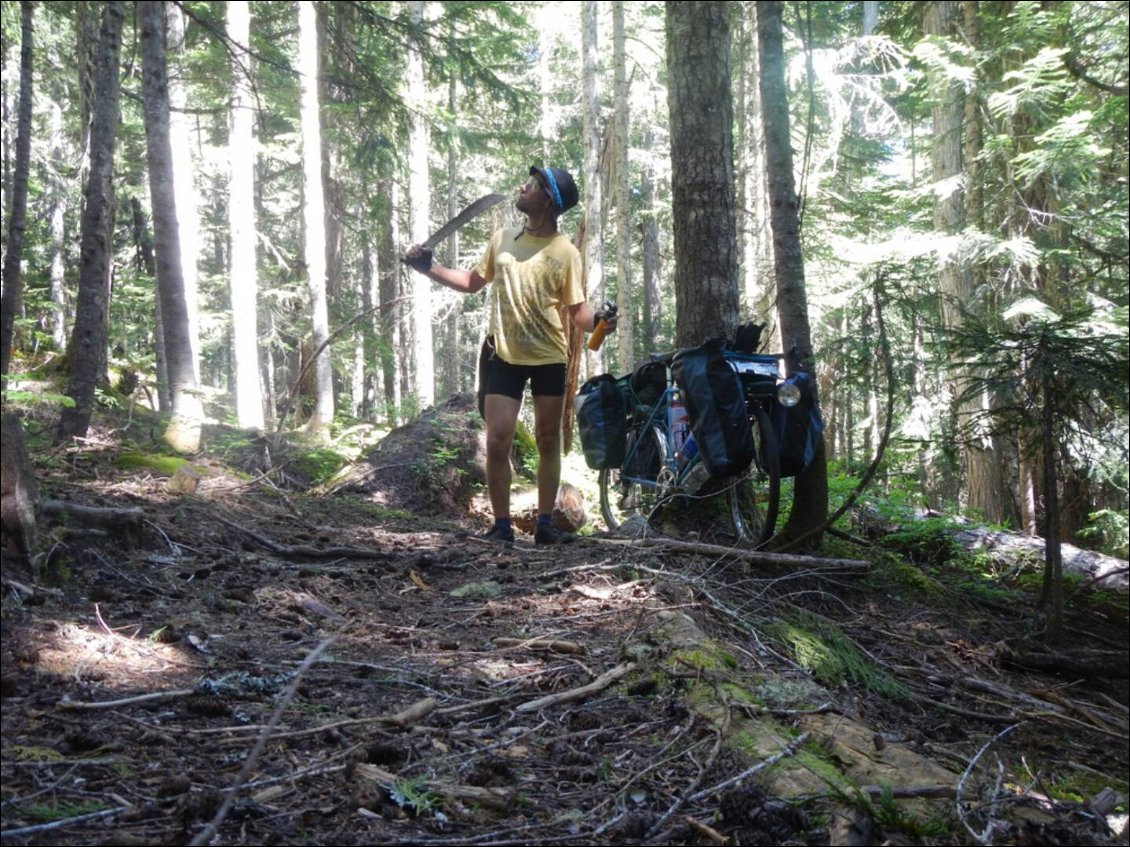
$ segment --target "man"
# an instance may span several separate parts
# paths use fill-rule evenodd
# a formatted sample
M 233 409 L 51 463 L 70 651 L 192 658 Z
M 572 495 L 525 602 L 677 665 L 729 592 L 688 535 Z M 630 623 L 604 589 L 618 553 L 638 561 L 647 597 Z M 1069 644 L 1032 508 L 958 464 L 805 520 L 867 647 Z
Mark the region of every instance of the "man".
M 580 197 L 572 176 L 564 169 L 529 167 L 529 180 L 517 190 L 516 209 L 526 217 L 524 226 L 497 230 L 477 266 L 469 272 L 447 268 L 433 262 L 431 252 L 414 245 L 405 255 L 406 263 L 432 280 L 461 293 L 475 293 L 492 283 L 489 298 L 489 329 L 480 360 L 480 409 L 485 420 L 487 443 L 486 477 L 495 523 L 485 537 L 497 541 L 514 541 L 510 517 L 511 451 L 516 424 L 527 381 L 531 383 L 538 462 L 537 478 L 538 506 L 535 544 L 559 544 L 574 541 L 574 535 L 554 529 L 550 523 L 561 475 L 561 422 L 565 397 L 567 352 L 566 335 L 557 307 L 564 306 L 575 326 L 590 333 L 604 316 L 593 311 L 586 302 L 582 282 L 582 262 L 579 252 L 558 230 L 558 217 L 576 205 Z M 615 316 L 608 316 L 606 326 L 615 329 Z

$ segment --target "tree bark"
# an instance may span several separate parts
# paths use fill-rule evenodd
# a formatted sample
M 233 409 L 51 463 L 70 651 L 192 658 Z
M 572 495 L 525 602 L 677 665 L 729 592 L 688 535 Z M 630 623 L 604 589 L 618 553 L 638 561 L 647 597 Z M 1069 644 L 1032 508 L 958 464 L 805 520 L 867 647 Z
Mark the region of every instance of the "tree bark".
M 613 169 L 616 210 L 618 281 L 617 283 L 617 303 L 620 320 L 617 328 L 619 359 L 622 369 L 630 368 L 634 360 L 634 329 L 635 321 L 632 305 L 634 299 L 631 272 L 631 216 L 629 187 L 630 145 L 629 119 L 630 103 L 626 56 L 624 12 L 624 0 L 615 0 L 612 4 L 613 18 L 614 78 L 613 137 L 614 165 Z
M 599 106 L 598 39 L 598 3 L 594 0 L 585 0 L 581 5 L 582 50 L 582 121 L 584 188 L 585 237 L 584 252 L 586 287 L 590 302 L 602 303 L 606 297 L 604 278 L 604 240 L 603 231 L 604 185 L 601 164 L 602 139 Z M 593 355 L 601 361 L 607 362 L 608 347 Z M 546 166 L 554 164 L 547 160 Z
M 114 209 L 113 164 L 118 116 L 120 50 L 124 5 L 118 0 L 109 0 L 104 7 L 96 55 L 91 115 L 89 171 L 85 187 L 80 240 L 80 276 L 75 321 L 68 349 L 70 365 L 67 393 L 76 405 L 63 410 L 57 431 L 59 440 L 86 435 L 91 418 L 96 384 L 104 375 L 106 361 L 107 323 Z
M 175 450 L 192 453 L 199 449 L 203 412 L 197 384 L 188 308 L 181 262 L 180 234 L 169 116 L 170 110 L 165 44 L 165 0 L 142 0 L 137 6 L 143 68 L 142 83 L 147 159 L 153 220 L 158 296 L 160 300 L 172 409 L 172 415 L 163 437 Z
M 666 6 L 667 34 L 668 95 L 671 130 L 672 185 L 676 305 L 676 346 L 693 347 L 714 336 L 732 336 L 739 320 L 732 130 L 733 119 L 730 78 L 730 5 L 722 2 L 685 3 L 668 0 Z
M 966 201 L 963 186 L 963 120 L 965 113 L 965 94 L 961 82 L 946 78 L 935 84 L 936 98 L 932 106 L 933 142 L 931 149 L 932 178 L 935 188 L 934 226 L 937 231 L 949 236 L 956 243 L 966 226 Z M 953 409 L 962 458 L 964 505 L 979 512 L 985 520 L 995 523 L 1004 518 L 1000 500 L 1001 481 L 992 450 L 992 439 L 985 431 L 984 418 L 989 412 L 989 397 L 972 397 Z M 967 264 L 951 255 L 940 260 L 939 277 L 943 323 L 952 331 L 964 324 L 962 310 L 978 308 L 972 272 Z M 926 34 L 944 38 L 954 38 L 957 26 L 958 4 L 949 0 L 938 0 L 925 5 L 923 27 Z M 971 376 L 955 365 L 950 374 L 952 397 L 965 397 Z
M 423 64 L 423 45 L 421 35 L 424 13 L 424 0 L 410 0 L 409 5 L 413 35 L 408 44 L 406 75 L 407 79 L 409 111 L 409 149 L 407 153 L 409 173 L 409 235 L 414 244 L 424 241 L 429 233 L 430 185 L 428 159 L 430 144 L 428 129 L 422 109 L 426 101 L 426 87 Z M 435 369 L 432 321 L 432 283 L 424 274 L 411 274 L 412 296 L 413 358 L 415 369 L 415 393 L 420 411 L 435 405 Z
M 811 366 L 813 352 L 808 315 L 805 275 L 800 233 L 799 200 L 796 193 L 790 141 L 780 2 L 758 2 L 757 8 L 760 72 L 760 87 L 774 253 L 774 273 L 778 295 L 778 313 L 782 345 L 785 352 L 795 351 L 806 368 Z M 828 513 L 827 474 L 824 439 L 819 437 L 812 463 L 795 479 L 794 502 L 782 534 L 784 541 L 806 535 L 825 521 Z M 818 545 L 819 537 L 811 536 L 808 543 Z
M 316 5 L 308 2 L 299 3 L 299 51 L 302 85 L 301 112 L 304 182 L 305 253 L 311 325 L 312 350 L 321 349 L 314 367 L 315 409 L 306 423 L 306 431 L 313 435 L 323 434 L 333 420 L 335 406 L 332 380 L 331 349 L 322 346 L 329 336 L 329 326 L 327 296 L 325 201 L 322 174 L 322 150 L 320 104 L 318 81 L 320 77 L 320 41 Z
M 3 293 L 0 299 L 0 375 L 5 385 L 9 373 L 14 337 L 14 321 L 22 306 L 22 258 L 25 229 L 30 163 L 33 95 L 33 6 L 30 0 L 21 0 L 21 28 L 20 73 L 16 150 L 11 211 L 8 223 L 8 244 L 3 266 Z
M 200 226 L 197 195 L 193 178 L 194 170 L 190 148 L 191 134 L 187 110 L 187 90 L 183 73 L 177 71 L 172 74 L 166 74 L 169 105 L 169 123 L 175 197 L 178 215 L 178 231 L 180 243 L 180 265 L 188 323 L 188 340 L 196 383 L 201 384 L 200 362 L 198 274 L 197 270 L 200 251 Z M 185 15 L 180 3 L 165 0 L 165 27 L 167 51 L 182 59 L 185 52 Z
M 398 302 L 398 289 L 400 270 L 395 258 L 400 241 L 395 211 L 399 200 L 395 180 L 383 180 L 378 184 L 379 212 L 378 230 L 383 238 L 376 253 L 379 261 L 384 256 L 377 269 L 380 308 L 380 362 L 383 378 L 386 419 L 392 426 L 398 422 L 401 396 L 397 365 L 398 361 L 397 351 L 402 349 L 400 343 L 403 311 Z
M 459 349 L 460 336 L 459 326 L 465 300 L 462 296 L 447 297 L 449 303 L 443 325 L 444 330 L 442 362 L 442 383 L 445 398 L 460 392 L 461 364 L 465 360 Z M 460 153 L 459 134 L 452 131 L 447 153 L 447 216 L 449 220 L 457 214 L 461 207 L 458 189 L 461 182 L 459 178 Z M 460 244 L 459 231 L 454 231 L 446 242 L 446 266 L 455 268 L 460 266 Z M 448 90 L 448 111 L 453 121 L 457 119 L 459 112 L 459 74 L 451 74 Z
M 254 177 L 255 161 L 253 118 L 254 103 L 251 89 L 250 22 L 250 4 L 245 0 L 230 0 L 227 4 L 227 28 L 233 51 L 231 58 L 230 165 L 229 197 L 230 255 L 229 280 L 233 337 L 234 383 L 237 418 L 240 427 L 262 429 L 265 425 L 259 363 Z
M 649 156 L 642 169 L 641 178 L 641 221 L 643 306 L 641 324 L 644 350 L 649 353 L 656 341 L 664 312 L 660 291 L 660 279 L 661 259 L 659 235 L 658 209 L 656 199 L 656 182 L 654 158 Z M 643 133 L 643 147 L 650 151 L 654 144 L 652 130 L 648 126 Z

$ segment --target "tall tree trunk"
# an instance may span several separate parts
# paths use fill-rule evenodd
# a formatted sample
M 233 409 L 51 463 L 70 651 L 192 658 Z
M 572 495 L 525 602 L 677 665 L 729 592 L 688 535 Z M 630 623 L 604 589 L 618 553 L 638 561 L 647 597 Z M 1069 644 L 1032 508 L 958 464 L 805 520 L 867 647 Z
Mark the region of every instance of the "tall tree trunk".
M 118 121 L 119 71 L 123 13 L 123 4 L 118 0 L 110 0 L 104 6 L 96 56 L 90 137 L 90 166 L 85 188 L 80 241 L 80 275 L 75 321 L 68 349 L 70 366 L 67 393 L 76 404 L 62 412 L 57 433 L 59 439 L 85 435 L 89 427 L 96 384 L 103 376 L 106 362 L 107 323 L 114 206 L 113 183 L 113 162 Z
M 1039 606 L 1047 609 L 1049 641 L 1058 641 L 1063 633 L 1064 598 L 1060 504 L 1059 500 L 1057 470 L 1059 455 L 1058 440 L 1056 435 L 1055 380 L 1055 366 L 1051 358 L 1053 354 L 1041 343 L 1037 354 L 1040 377 L 1041 423 L 1041 439 L 1043 468 L 1042 489 L 1045 513 L 1044 535 L 1045 541 L 1045 569 Z
M 736 231 L 734 193 L 729 5 L 724 2 L 686 3 L 666 0 L 666 22 L 669 114 L 670 118 L 676 305 L 676 346 L 693 347 L 708 338 L 724 335 L 731 338 L 739 320 Z
M 187 110 L 187 89 L 183 73 L 179 71 L 167 76 L 170 108 L 170 130 L 181 255 L 180 261 L 188 319 L 188 341 L 192 356 L 192 366 L 198 385 L 200 381 L 200 363 L 198 269 L 200 249 L 200 226 L 197 195 L 193 180 L 194 169 L 190 147 L 191 133 Z M 185 15 L 180 3 L 166 0 L 165 6 L 167 47 L 169 52 L 182 61 L 185 51 Z
M 398 378 L 398 351 L 402 350 L 400 343 L 403 310 L 398 299 L 398 287 L 400 276 L 399 263 L 394 259 L 400 240 L 395 210 L 400 203 L 395 180 L 384 180 L 378 185 L 379 207 L 381 214 L 378 229 L 381 234 L 381 244 L 376 256 L 380 262 L 377 272 L 379 282 L 380 316 L 380 360 L 383 378 L 386 420 L 393 426 L 398 422 L 401 403 L 400 382 Z
M 813 351 L 808 314 L 804 264 L 800 238 L 799 203 L 796 193 L 790 140 L 781 15 L 782 3 L 774 1 L 757 3 L 761 102 L 766 150 L 766 161 L 774 255 L 774 273 L 778 295 L 778 313 L 782 345 L 785 351 L 796 350 L 803 362 L 810 367 Z M 795 479 L 794 502 L 782 534 L 785 541 L 806 535 L 824 522 L 828 513 L 827 471 L 823 437 L 818 439 L 812 463 Z M 817 545 L 820 539 L 813 536 L 808 543 Z
M 626 62 L 624 0 L 613 0 L 614 96 L 613 124 L 614 182 L 616 209 L 618 282 L 617 289 L 618 314 L 623 316 L 617 328 L 619 359 L 622 369 L 630 368 L 634 360 L 634 335 L 635 317 L 631 306 L 634 300 L 631 271 L 631 215 L 629 185 L 630 181 L 629 83 Z
M 653 157 L 649 157 L 642 167 L 641 180 L 641 221 L 643 306 L 641 326 L 643 339 L 642 344 L 644 350 L 650 351 L 655 345 L 663 313 L 663 305 L 659 287 L 661 260 L 659 237 L 658 211 L 656 197 L 656 167 Z M 650 151 L 653 146 L 653 135 L 649 126 L 643 133 L 643 147 Z M 633 363 L 624 362 L 626 367 Z
M 582 132 L 584 155 L 584 191 L 585 233 L 584 256 L 587 293 L 591 301 L 602 303 L 605 297 L 604 274 L 603 205 L 603 183 L 601 169 L 602 142 L 599 107 L 598 52 L 598 18 L 599 4 L 594 0 L 584 0 L 581 5 L 582 51 Z M 603 348 L 598 355 L 606 362 L 607 350 Z M 544 165 L 548 166 L 553 163 L 548 161 Z
M 302 83 L 301 112 L 304 182 L 305 253 L 311 324 L 311 350 L 320 350 L 313 368 L 315 391 L 315 409 L 306 424 L 307 433 L 322 434 L 332 422 L 334 414 L 334 399 L 330 348 L 325 344 L 329 337 L 326 257 L 325 203 L 322 175 L 322 148 L 319 92 L 320 62 L 320 46 L 317 5 L 311 2 L 300 2 L 299 7 L 299 61 Z
M 963 188 L 963 119 L 965 112 L 965 94 L 961 81 L 944 78 L 935 88 L 938 93 L 932 107 L 933 143 L 931 151 L 932 177 L 936 190 L 934 229 L 957 239 L 966 227 L 966 208 Z M 989 411 L 989 397 L 974 397 L 960 402 L 954 411 L 961 450 L 965 497 L 962 504 L 977 511 L 989 522 L 999 522 L 1003 516 L 1000 499 L 1001 480 L 983 418 Z M 956 331 L 963 323 L 962 309 L 978 309 L 972 273 L 967 264 L 953 257 L 942 259 L 939 275 L 943 320 L 946 327 Z M 947 39 L 954 37 L 957 26 L 958 4 L 949 0 L 938 0 L 925 5 L 924 30 L 927 34 Z M 952 395 L 956 398 L 966 396 L 971 375 L 954 366 L 950 375 Z
M 424 10 L 424 0 L 410 0 L 409 5 L 413 36 L 409 43 L 407 57 L 407 77 L 408 101 L 412 106 L 409 117 L 409 148 L 408 152 L 409 184 L 409 232 L 411 240 L 416 243 L 424 241 L 429 233 L 430 182 L 428 161 L 430 144 L 428 128 L 421 109 L 426 101 L 426 87 L 423 64 L 423 44 L 421 38 Z M 432 283 L 424 274 L 412 274 L 413 358 L 415 366 L 415 392 L 421 411 L 435 404 L 435 371 L 432 320 Z
M 255 170 L 253 93 L 251 89 L 250 4 L 245 0 L 230 0 L 227 4 L 227 28 L 233 51 L 231 58 L 230 169 L 228 214 L 231 244 L 229 278 L 232 324 L 232 348 L 234 364 L 234 383 L 237 418 L 240 427 L 262 429 L 265 425 L 259 363 L 259 350 L 254 181 Z
M 561 10 L 549 4 L 538 4 L 533 14 L 538 34 L 538 66 L 537 70 L 540 102 L 538 128 L 542 162 L 549 166 L 555 131 L 554 110 L 552 97 L 554 77 L 552 67 L 552 61 L 559 42 L 553 28 L 555 17 Z
M 356 414 L 359 419 L 370 420 L 375 417 L 374 402 L 377 396 L 377 388 L 379 372 L 378 334 L 379 322 L 379 289 L 377 284 L 371 233 L 366 231 L 362 236 L 361 250 L 362 254 L 360 271 L 362 294 L 362 306 L 368 314 L 359 328 L 362 358 L 362 398 Z
M 143 67 L 142 82 L 147 158 L 153 221 L 158 296 L 160 300 L 173 413 L 164 434 L 165 441 L 177 451 L 193 453 L 199 449 L 203 412 L 197 384 L 186 295 L 182 273 L 177 201 L 169 116 L 170 107 L 165 46 L 165 3 L 161 0 L 141 0 L 137 5 Z
M 442 383 L 444 387 L 444 397 L 460 392 L 460 364 L 465 360 L 459 351 L 459 327 L 465 298 L 456 295 L 454 299 L 448 298 L 451 303 L 444 321 L 444 350 L 441 359 L 443 366 Z M 451 133 L 447 154 L 447 218 L 451 219 L 457 214 L 461 206 L 458 190 L 460 183 L 459 177 L 460 147 L 458 130 L 459 98 L 459 74 L 451 74 L 448 90 L 448 113 L 454 125 Z M 458 267 L 461 261 L 459 232 L 455 231 L 446 241 L 446 266 L 454 268 Z
M 867 36 L 873 35 L 878 23 L 880 3 L 875 0 L 865 0 L 862 4 L 863 18 L 861 31 L 862 35 Z
M 56 176 L 51 181 L 50 242 L 50 277 L 49 290 L 51 305 L 50 327 L 54 350 L 61 351 L 66 348 L 66 294 L 65 283 L 66 231 L 65 227 L 68 191 L 64 188 L 64 180 Z M 64 142 L 62 110 L 56 102 L 50 105 L 51 158 L 56 174 L 60 173 L 66 156 Z
M 22 278 L 22 260 L 30 164 L 33 85 L 33 6 L 30 0 L 21 0 L 21 35 L 19 100 L 17 112 L 17 138 L 11 209 L 8 225 L 8 248 L 3 265 L 3 292 L 0 301 L 0 376 L 5 384 L 9 373 L 14 337 L 14 321 L 21 308 L 23 283 Z
M 740 291 L 743 304 L 756 317 L 771 313 L 776 295 L 772 278 L 772 238 L 769 228 L 769 211 L 763 137 L 761 126 L 761 100 L 759 86 L 758 49 L 754 3 L 744 1 L 738 13 L 738 29 L 735 40 L 737 84 L 736 124 L 739 135 L 737 147 L 738 189 L 738 225 L 742 279 Z

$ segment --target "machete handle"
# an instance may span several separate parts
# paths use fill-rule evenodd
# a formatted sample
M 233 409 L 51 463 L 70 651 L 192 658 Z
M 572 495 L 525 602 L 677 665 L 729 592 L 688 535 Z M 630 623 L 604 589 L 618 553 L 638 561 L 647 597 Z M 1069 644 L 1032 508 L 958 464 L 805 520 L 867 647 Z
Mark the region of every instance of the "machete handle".
M 601 346 L 608 332 L 607 321 L 603 316 L 596 324 L 590 337 L 587 343 L 587 348 L 591 351 L 597 351 Z M 615 315 L 616 311 L 616 306 L 610 301 L 606 301 L 604 305 L 604 314 L 609 315 Z

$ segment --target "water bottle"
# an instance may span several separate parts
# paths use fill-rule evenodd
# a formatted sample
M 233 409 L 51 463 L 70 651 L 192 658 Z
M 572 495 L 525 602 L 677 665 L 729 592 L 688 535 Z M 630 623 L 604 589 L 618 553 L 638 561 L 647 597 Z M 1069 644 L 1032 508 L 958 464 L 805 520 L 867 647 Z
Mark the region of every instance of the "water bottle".
M 682 476 L 681 487 L 684 493 L 690 495 L 695 494 L 710 477 L 708 470 L 699 457 L 698 447 L 692 432 L 687 438 L 682 449 L 678 455 L 678 464 L 680 475 Z
M 672 391 L 668 407 L 668 430 L 670 434 L 672 445 L 677 454 L 682 449 L 687 439 L 689 424 L 688 413 L 677 388 Z

